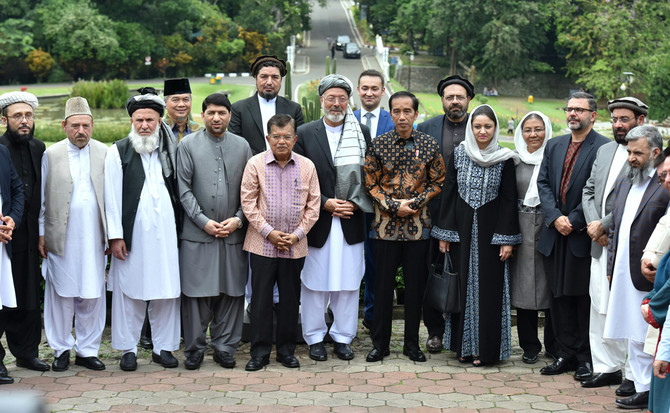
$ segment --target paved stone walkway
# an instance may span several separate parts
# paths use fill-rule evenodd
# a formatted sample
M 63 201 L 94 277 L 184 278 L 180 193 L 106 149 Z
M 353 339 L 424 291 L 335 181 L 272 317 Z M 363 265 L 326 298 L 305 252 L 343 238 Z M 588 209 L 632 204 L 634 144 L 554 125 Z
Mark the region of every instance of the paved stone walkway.
M 365 363 L 365 355 L 371 348 L 371 341 L 366 330 L 360 328 L 358 337 L 353 343 L 357 357 L 347 362 L 329 356 L 328 361 L 317 363 L 308 358 L 306 346 L 299 345 L 296 354 L 301 364 L 300 369 L 285 369 L 272 358 L 269 366 L 257 372 L 245 372 L 244 367 L 249 358 L 249 343 L 242 344 L 236 356 L 237 365 L 233 370 L 224 369 L 215 364 L 209 351 L 200 370 L 190 371 L 183 368 L 183 352 L 174 353 L 181 362 L 177 369 L 165 369 L 151 362 L 150 351 L 141 350 L 138 359 L 139 367 L 136 372 L 122 372 L 118 366 L 121 353 L 109 349 L 107 338 L 100 354 L 107 366 L 106 371 L 94 372 L 72 364 L 68 371 L 39 373 L 15 367 L 13 360 L 9 355 L 5 361 L 10 374 L 18 382 L 0 387 L 0 398 L 5 392 L 30 391 L 43 398 L 49 411 L 87 412 L 102 411 L 130 412 L 141 411 L 164 412 L 328 412 L 532 412 L 545 411 L 552 412 L 617 410 L 614 404 L 614 388 L 582 389 L 569 373 L 557 376 L 541 376 L 538 369 L 548 364 L 549 358 L 542 357 L 534 366 L 521 363 L 521 349 L 515 345 L 511 359 L 492 366 L 478 367 L 458 362 L 453 353 L 427 354 L 428 362 L 416 364 L 401 354 L 402 321 L 394 321 L 394 336 L 390 356 L 377 363 Z M 44 345 L 41 354 L 50 364 L 53 359 L 52 352 Z M 422 326 L 422 339 L 425 343 L 425 330 Z M 328 351 L 332 352 L 332 345 L 326 344 Z

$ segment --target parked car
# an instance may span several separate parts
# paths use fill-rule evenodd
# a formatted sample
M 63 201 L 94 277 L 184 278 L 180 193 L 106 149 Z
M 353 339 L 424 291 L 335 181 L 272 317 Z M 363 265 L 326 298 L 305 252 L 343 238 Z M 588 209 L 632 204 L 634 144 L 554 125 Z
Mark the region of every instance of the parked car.
M 343 53 L 343 57 L 346 58 L 352 58 L 357 59 L 361 57 L 361 54 L 360 49 L 356 43 L 347 43 L 344 48 Z
M 350 37 L 346 35 L 340 35 L 337 37 L 336 44 L 336 50 L 343 50 L 344 46 L 345 45 L 351 42 Z

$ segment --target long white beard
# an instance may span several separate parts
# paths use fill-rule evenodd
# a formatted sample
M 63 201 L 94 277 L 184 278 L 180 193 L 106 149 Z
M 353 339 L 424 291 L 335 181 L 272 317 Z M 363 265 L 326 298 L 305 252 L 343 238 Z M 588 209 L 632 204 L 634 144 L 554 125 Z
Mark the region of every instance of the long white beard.
M 156 129 L 150 136 L 146 137 L 140 135 L 136 131 L 133 125 L 129 134 L 130 141 L 135 150 L 139 154 L 144 154 L 151 153 L 155 149 L 160 137 L 160 124 Z

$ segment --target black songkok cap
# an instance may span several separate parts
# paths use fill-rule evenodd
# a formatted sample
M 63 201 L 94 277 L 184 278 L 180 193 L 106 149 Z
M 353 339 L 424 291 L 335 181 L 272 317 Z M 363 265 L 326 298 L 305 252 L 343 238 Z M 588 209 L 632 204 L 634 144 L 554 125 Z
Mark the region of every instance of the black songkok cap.
M 152 87 L 146 87 L 138 89 L 139 95 L 132 96 L 126 103 L 126 107 L 127 111 L 130 116 L 138 109 L 149 108 L 158 112 L 160 117 L 163 117 L 165 106 L 165 102 L 157 94 L 156 90 Z
M 192 94 L 189 81 L 187 78 L 179 78 L 177 79 L 168 79 L 164 81 L 164 96 L 168 96 L 182 94 Z
M 451 84 L 457 84 L 463 86 L 466 90 L 467 95 L 472 99 L 475 95 L 474 90 L 474 85 L 468 80 L 458 75 L 452 75 L 440 81 L 437 87 L 437 91 L 439 96 L 443 97 L 443 92 L 445 87 Z

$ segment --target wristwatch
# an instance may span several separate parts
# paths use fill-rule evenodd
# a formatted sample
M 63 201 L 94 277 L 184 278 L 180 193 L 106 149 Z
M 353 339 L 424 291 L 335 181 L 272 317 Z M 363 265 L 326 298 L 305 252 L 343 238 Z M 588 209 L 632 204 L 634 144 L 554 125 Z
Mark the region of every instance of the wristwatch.
M 240 217 L 235 216 L 235 218 L 237 221 L 238 226 L 237 229 L 239 229 L 243 227 L 243 222 Z

